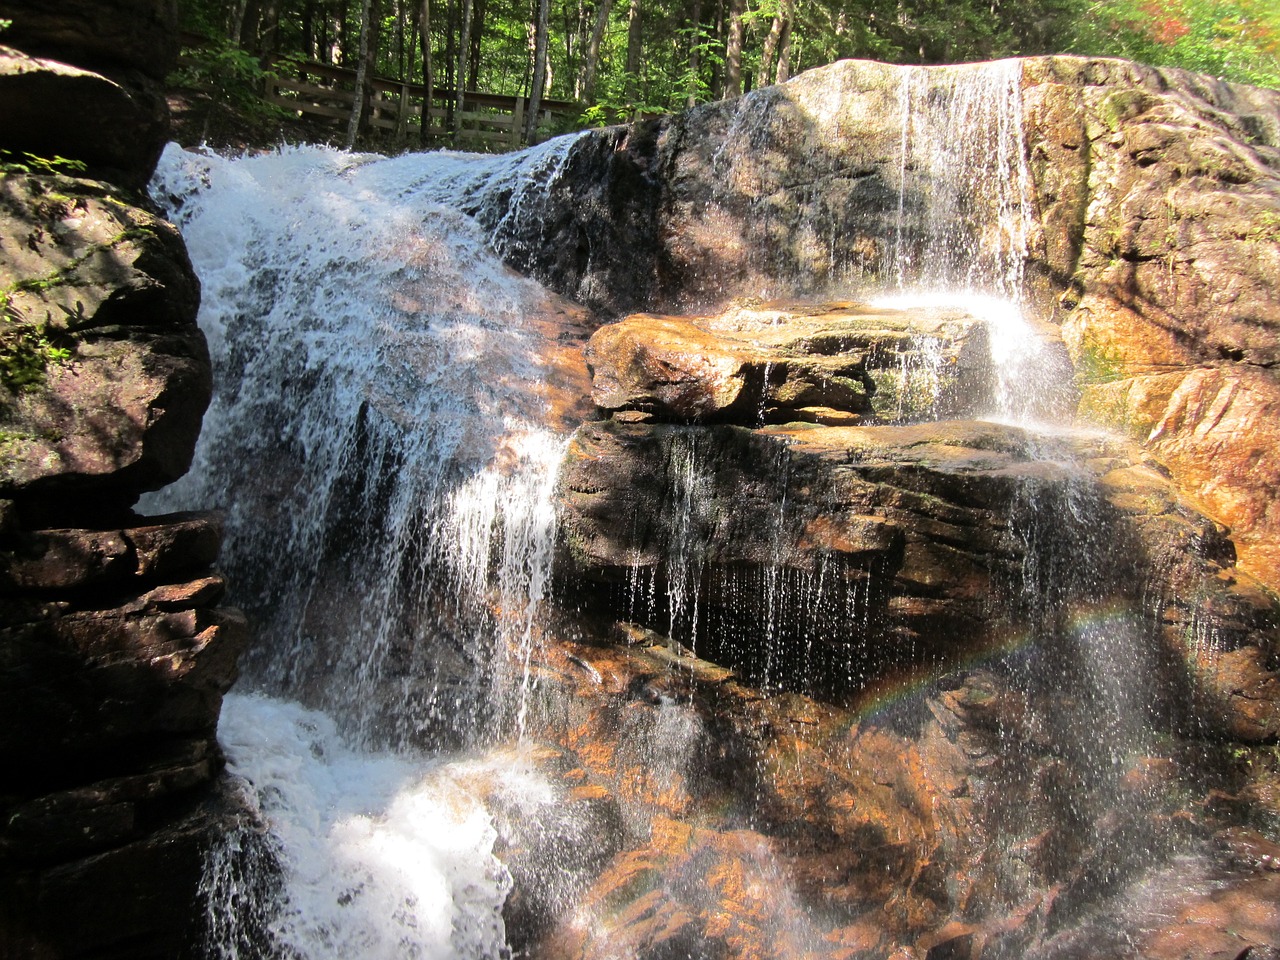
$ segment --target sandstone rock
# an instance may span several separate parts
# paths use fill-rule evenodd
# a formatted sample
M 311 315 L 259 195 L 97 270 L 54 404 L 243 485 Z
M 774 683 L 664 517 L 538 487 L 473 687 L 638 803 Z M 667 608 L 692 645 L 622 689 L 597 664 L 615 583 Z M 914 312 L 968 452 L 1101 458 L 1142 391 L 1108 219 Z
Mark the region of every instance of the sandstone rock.
M 1042 188 L 1072 198 L 1044 208 L 1046 231 L 1072 235 L 1052 267 L 1072 280 L 1063 331 L 1078 370 L 1085 416 L 1126 430 L 1172 471 L 1183 488 L 1232 529 L 1242 567 L 1275 587 L 1277 526 L 1268 506 L 1277 468 L 1265 451 L 1280 385 L 1270 369 L 1280 354 L 1280 304 L 1273 295 L 1280 277 L 1280 235 L 1267 226 L 1280 218 L 1280 96 L 1177 71 L 1160 71 L 1112 60 L 1086 66 L 1068 58 L 1028 62 L 1027 79 L 1038 93 L 1031 140 L 1044 159 L 1036 168 Z
M 732 422 L 744 425 L 798 421 L 850 426 L 876 414 L 885 419 L 917 419 L 979 410 L 990 404 L 992 396 L 984 324 L 961 309 L 900 310 L 848 303 L 757 302 L 746 301 L 708 317 L 663 317 L 636 314 L 596 331 L 588 345 L 587 358 L 593 369 L 593 400 L 616 417 L 619 411 L 674 422 Z

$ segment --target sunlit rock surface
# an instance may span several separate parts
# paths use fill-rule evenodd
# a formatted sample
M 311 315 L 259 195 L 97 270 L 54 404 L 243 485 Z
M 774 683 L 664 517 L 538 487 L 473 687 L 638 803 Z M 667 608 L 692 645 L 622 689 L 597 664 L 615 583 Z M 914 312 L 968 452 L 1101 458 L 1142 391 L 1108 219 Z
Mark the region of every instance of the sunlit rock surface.
M 962 309 L 901 310 L 851 303 L 813 303 L 745 301 L 715 315 L 699 317 L 633 315 L 597 330 L 587 347 L 586 358 L 594 373 L 592 396 L 597 407 L 628 419 L 755 425 L 799 420 L 832 425 L 858 423 L 868 419 L 918 419 L 989 407 L 993 390 L 985 326 Z
M 638 309 L 692 313 L 739 296 L 767 297 L 960 276 L 968 286 L 1029 290 L 1043 318 L 1059 323 L 1077 371 L 1083 416 L 1123 428 L 1144 445 L 1209 512 L 1232 529 L 1243 567 L 1274 588 L 1280 532 L 1270 492 L 1280 482 L 1272 433 L 1278 398 L 1274 367 L 1280 271 L 1280 93 L 1115 60 L 1050 57 L 1011 62 L 1003 72 L 972 65 L 925 69 L 846 60 L 731 102 L 712 104 L 669 119 L 593 134 L 574 146 L 536 221 L 540 240 L 517 246 L 512 259 L 564 292 L 615 314 Z M 985 257 L 1002 268 L 965 268 Z M 1012 227 L 1021 218 L 1032 226 L 1023 236 Z M 1011 195 L 996 183 L 1017 180 Z

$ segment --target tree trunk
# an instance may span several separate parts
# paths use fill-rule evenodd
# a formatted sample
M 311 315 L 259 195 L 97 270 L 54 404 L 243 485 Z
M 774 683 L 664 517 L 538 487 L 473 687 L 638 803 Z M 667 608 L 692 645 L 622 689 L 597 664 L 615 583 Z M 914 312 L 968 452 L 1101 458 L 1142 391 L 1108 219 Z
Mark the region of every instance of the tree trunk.
M 697 101 L 700 62 L 702 5 L 700 0 L 693 0 L 692 10 L 690 16 L 690 43 L 688 65 L 689 88 L 687 99 L 687 106 L 691 108 L 696 105 Z
M 349 121 L 345 146 L 349 150 L 353 148 L 363 121 L 370 83 L 369 54 L 372 14 L 372 0 L 362 0 L 360 33 L 355 96 Z
M 745 10 L 745 0 L 729 0 L 729 20 L 726 47 L 726 70 L 723 96 L 725 100 L 742 95 L 742 58 L 745 29 L 743 18 Z
M 304 54 L 307 59 L 319 60 L 319 47 L 316 34 L 316 13 L 314 0 L 305 0 L 301 15 L 302 44 Z
M 469 36 L 470 49 L 469 54 L 468 88 L 473 91 L 479 89 L 479 72 L 481 64 L 482 43 L 487 4 L 486 0 L 472 0 L 473 5 L 472 20 Z
M 640 72 L 642 60 L 642 17 L 640 0 L 630 0 L 628 20 L 628 33 L 626 63 L 626 98 L 632 105 L 638 101 L 640 92 Z
M 246 0 L 240 8 L 237 22 L 232 40 L 247 51 L 256 52 L 258 45 L 258 25 L 261 13 L 259 0 Z
M 780 16 L 782 20 L 782 27 L 779 42 L 778 62 L 775 78 L 775 83 L 782 83 L 789 79 L 791 74 L 791 54 L 794 12 L 794 0 L 781 0 Z
M 535 27 L 534 63 L 529 102 L 525 119 L 525 141 L 529 144 L 534 144 L 543 91 L 546 80 L 549 24 L 549 0 L 538 0 Z
M 594 92 L 601 48 L 614 0 L 600 0 L 595 23 L 584 58 L 583 74 L 580 89 L 580 97 L 585 104 L 594 104 Z
M 279 50 L 280 0 L 264 0 L 260 9 L 259 41 L 257 50 L 261 64 L 265 68 L 269 67 Z
M 781 8 L 773 18 L 769 33 L 766 37 L 762 47 L 761 58 L 756 74 L 754 87 L 759 88 L 767 85 L 771 82 L 775 56 L 783 29 L 783 20 Z
M 419 23 L 419 34 L 422 56 L 422 73 L 425 92 L 422 108 L 422 116 L 419 141 L 422 146 L 428 146 L 430 142 L 431 109 L 434 101 L 434 78 L 431 51 L 431 33 L 430 0 L 421 0 Z
M 469 40 L 472 15 L 472 0 L 463 0 L 462 19 L 458 35 L 458 61 L 455 75 L 456 83 L 456 92 L 453 122 L 453 135 L 456 146 L 461 126 L 465 102 L 465 90 L 468 71 L 468 58 L 470 50 Z

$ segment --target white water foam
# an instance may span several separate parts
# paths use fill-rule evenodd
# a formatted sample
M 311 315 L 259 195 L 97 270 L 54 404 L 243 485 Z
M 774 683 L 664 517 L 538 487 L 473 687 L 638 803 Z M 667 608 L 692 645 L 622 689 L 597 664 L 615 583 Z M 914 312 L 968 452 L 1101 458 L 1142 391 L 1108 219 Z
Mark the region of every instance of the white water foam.
M 251 609 L 270 641 L 249 656 L 246 672 L 263 687 L 326 709 L 366 740 L 386 744 L 421 737 L 434 726 L 451 726 L 454 736 L 469 736 L 487 712 L 495 654 L 510 632 L 504 616 L 491 617 L 494 586 L 526 622 L 544 593 L 555 524 L 549 501 L 560 441 L 546 429 L 544 343 L 533 321 L 549 312 L 547 291 L 507 269 L 493 250 L 502 240 L 461 210 L 513 204 L 557 176 L 572 139 L 513 156 L 415 155 L 385 159 L 307 147 L 233 161 L 169 148 L 153 185 L 183 232 L 205 292 L 200 317 L 214 360 L 216 389 L 191 473 L 154 504 L 166 508 L 218 505 L 228 512 L 224 562 L 234 577 L 238 601 Z M 448 656 L 420 641 L 442 639 Z
M 350 748 L 329 716 L 285 701 L 256 695 L 230 695 L 224 704 L 219 732 L 233 774 L 251 783 L 263 817 L 278 840 L 284 887 L 267 927 L 271 949 L 309 960 L 497 959 L 505 954 L 505 934 L 501 910 L 511 883 L 506 870 L 492 854 L 496 835 L 483 804 L 446 765 L 424 763 L 420 758 Z M 225 960 L 237 955 L 215 943 L 211 954 Z
M 210 953 L 220 958 L 282 955 L 294 960 L 499 957 L 507 953 L 501 911 L 511 880 L 493 855 L 494 824 L 465 768 L 440 746 L 485 742 L 524 726 L 537 613 L 549 583 L 555 528 L 552 494 L 565 440 L 549 427 L 540 318 L 548 315 L 548 293 L 501 263 L 504 220 L 518 216 L 523 197 L 555 181 L 571 141 L 503 157 L 432 154 L 386 159 L 307 147 L 236 160 L 168 148 L 152 188 L 182 231 L 204 290 L 200 319 L 214 360 L 216 391 L 190 475 L 149 504 L 158 509 L 222 507 L 228 515 L 224 556 L 237 602 L 252 608 L 261 631 L 240 685 L 258 692 L 227 697 L 219 733 L 231 763 L 268 826 L 282 875 L 270 903 L 247 902 L 267 888 L 270 856 L 245 857 L 244 837 L 232 836 L 209 859 Z M 470 214 L 480 211 L 496 226 L 486 232 Z M 214 916 L 229 902 L 244 916 Z

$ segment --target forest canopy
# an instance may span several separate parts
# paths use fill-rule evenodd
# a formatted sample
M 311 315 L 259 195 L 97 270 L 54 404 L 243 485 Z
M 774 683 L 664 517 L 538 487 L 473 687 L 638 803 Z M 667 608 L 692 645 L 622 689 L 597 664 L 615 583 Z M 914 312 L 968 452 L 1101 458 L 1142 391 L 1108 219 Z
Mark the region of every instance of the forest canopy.
M 179 0 L 184 30 L 215 41 L 203 51 L 233 83 L 288 57 L 353 68 L 362 62 L 376 75 L 443 88 L 561 99 L 581 104 L 584 122 L 606 122 L 732 96 L 844 57 L 924 64 L 1063 52 L 1127 57 L 1159 65 L 1180 66 L 1258 85 L 1280 87 L 1280 5 L 1273 0 L 860 0 L 423 0 Z

